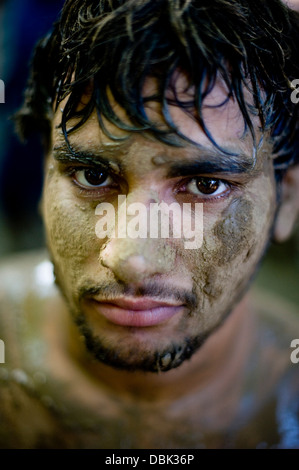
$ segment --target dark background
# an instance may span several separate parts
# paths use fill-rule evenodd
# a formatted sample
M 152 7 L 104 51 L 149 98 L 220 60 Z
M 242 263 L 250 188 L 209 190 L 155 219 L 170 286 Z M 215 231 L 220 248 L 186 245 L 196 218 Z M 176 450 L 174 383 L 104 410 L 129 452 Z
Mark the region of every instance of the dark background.
M 23 92 L 28 75 L 28 66 L 34 45 L 41 36 L 47 33 L 62 7 L 63 0 L 0 0 L 0 77 L 5 83 L 5 104 L 0 104 L 0 258 L 21 251 L 39 248 L 44 246 L 44 240 L 42 223 L 38 213 L 38 205 L 42 184 L 42 151 L 36 139 L 32 139 L 25 145 L 21 144 L 15 135 L 13 123 L 9 117 L 21 106 Z M 299 306 L 299 231 L 298 226 L 294 235 L 287 243 L 271 247 L 258 277 L 256 283 L 267 288 L 270 292 L 281 294 Z
M 1 0 L 0 5 L 0 78 L 5 82 L 5 104 L 0 104 L 0 213 L 1 217 L 0 226 L 0 256 L 11 252 L 35 248 L 43 245 L 43 230 L 37 207 L 42 185 L 42 151 L 37 139 L 33 139 L 25 145 L 20 143 L 14 132 L 14 126 L 10 116 L 21 106 L 23 93 L 28 75 L 28 67 L 34 45 L 38 39 L 49 31 L 63 4 L 63 0 Z

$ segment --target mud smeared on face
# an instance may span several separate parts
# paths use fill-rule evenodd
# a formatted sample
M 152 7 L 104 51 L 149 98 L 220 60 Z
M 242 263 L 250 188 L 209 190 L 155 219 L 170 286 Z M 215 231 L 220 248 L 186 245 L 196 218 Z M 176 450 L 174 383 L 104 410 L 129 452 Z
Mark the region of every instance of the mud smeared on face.
M 215 300 L 221 296 L 223 292 L 223 290 L 222 286 L 218 285 L 217 282 L 218 275 L 217 274 L 217 269 L 213 268 L 207 269 L 207 270 L 205 274 L 205 279 L 203 289 L 203 293 L 207 295 L 209 299 L 214 300 Z
M 234 199 L 227 210 L 226 208 L 223 214 L 223 220 L 221 220 L 215 225 L 214 232 L 215 236 L 221 241 L 221 247 L 218 251 L 218 265 L 220 266 L 226 264 L 231 261 L 248 247 L 250 238 L 253 236 L 253 216 L 252 218 L 253 205 L 248 199 Z
M 110 150 L 109 159 L 115 160 L 114 170 L 120 181 L 118 189 L 105 192 L 100 198 L 82 194 L 73 183 L 69 175 L 64 173 L 50 155 L 44 195 L 44 215 L 49 245 L 61 289 L 79 326 L 95 356 L 116 367 L 157 371 L 176 367 L 193 353 L 214 330 L 218 328 L 235 305 L 255 270 L 262 255 L 269 236 L 275 210 L 275 184 L 273 176 L 273 165 L 262 151 L 255 170 L 244 178 L 237 174 L 231 179 L 238 178 L 238 190 L 229 191 L 220 197 L 196 195 L 187 190 L 186 175 L 177 178 L 167 176 L 171 163 L 204 160 L 207 153 L 189 145 L 185 147 L 171 147 L 140 135 L 134 135 L 127 139 L 123 148 L 119 143 L 115 155 Z M 185 249 L 183 239 L 98 239 L 95 233 L 96 222 L 95 209 L 100 200 L 111 202 L 116 209 L 118 194 L 126 194 L 128 204 L 140 201 L 148 207 L 151 202 L 179 203 L 200 201 L 204 206 L 204 241 L 199 249 Z M 157 326 L 145 328 L 125 328 L 108 321 L 100 314 L 95 315 L 88 307 L 89 298 L 96 295 L 115 297 L 127 295 L 136 297 L 146 295 L 162 301 L 166 299 L 182 299 L 182 308 L 179 314 Z M 224 109 L 209 107 L 210 126 L 216 126 L 211 132 L 224 146 L 239 143 L 240 154 L 252 155 L 252 141 L 241 138 L 244 130 L 233 104 L 227 115 Z M 71 136 L 72 145 L 97 152 L 100 157 L 105 153 L 106 137 L 101 134 L 96 117 L 92 116 L 89 121 Z M 197 139 L 200 145 L 210 145 L 191 119 L 183 133 Z M 179 124 L 187 124 L 186 115 L 179 114 Z M 55 130 L 53 139 L 61 142 L 60 132 Z
M 145 280 L 157 272 L 160 274 L 172 272 L 175 267 L 176 252 L 172 247 L 164 243 L 157 241 L 153 244 L 152 240 L 146 239 L 141 242 L 137 239 L 134 244 L 126 239 L 110 239 L 102 248 L 99 257 L 99 261 L 101 265 L 109 269 L 113 270 L 115 277 L 128 285 Z
M 55 261 L 55 273 L 58 284 L 64 286 L 65 291 L 69 289 L 82 273 L 82 267 L 91 256 L 91 247 L 97 243 L 97 239 L 94 231 L 94 210 L 82 202 L 78 202 L 71 197 L 65 190 L 65 182 L 57 172 L 57 168 L 55 175 L 52 175 L 52 169 L 45 184 L 43 200 L 43 213 L 45 221 L 47 239 L 47 243 L 52 257 Z

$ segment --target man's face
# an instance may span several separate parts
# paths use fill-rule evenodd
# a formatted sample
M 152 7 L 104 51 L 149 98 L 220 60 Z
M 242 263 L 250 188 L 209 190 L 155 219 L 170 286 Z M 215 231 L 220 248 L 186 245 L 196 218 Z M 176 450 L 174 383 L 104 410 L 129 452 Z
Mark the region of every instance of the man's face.
M 109 364 L 129 369 L 166 370 L 175 367 L 192 354 L 226 317 L 240 299 L 261 258 L 268 240 L 276 209 L 276 195 L 271 146 L 266 141 L 258 150 L 255 165 L 252 139 L 249 133 L 244 136 L 243 119 L 236 103 L 232 100 L 219 107 L 213 106 L 224 102 L 227 90 L 218 82 L 205 101 L 203 115 L 209 131 L 220 146 L 236 154 L 234 158 L 218 150 L 209 140 L 192 117 L 174 105 L 170 107 L 172 118 L 182 133 L 200 145 L 186 143 L 180 147 L 171 146 L 160 142 L 145 133 L 131 133 L 126 140 L 114 141 L 102 133 L 95 112 L 83 126 L 70 135 L 69 139 L 73 149 L 81 156 L 78 160 L 69 158 L 63 135 L 57 127 L 61 119 L 61 110 L 57 111 L 53 124 L 53 150 L 47 157 L 43 207 L 48 243 L 54 264 L 58 283 L 78 324 L 95 356 Z M 118 195 L 125 195 L 127 204 L 141 203 L 149 210 L 151 202 L 178 203 L 182 209 L 184 203 L 203 203 L 203 245 L 196 249 L 185 249 L 183 238 L 98 238 L 95 229 L 99 217 L 94 212 L 98 204 L 110 202 L 115 209 L 117 226 Z M 158 105 L 148 103 L 147 112 L 159 125 L 163 122 Z M 190 95 L 184 92 L 184 78 L 180 77 L 175 84 L 181 99 L 190 100 Z M 129 135 L 107 122 L 107 129 L 119 136 Z M 122 118 L 127 119 L 123 110 L 112 99 L 112 104 Z M 148 79 L 144 93 L 150 93 L 156 85 Z M 104 169 L 94 162 L 104 163 Z

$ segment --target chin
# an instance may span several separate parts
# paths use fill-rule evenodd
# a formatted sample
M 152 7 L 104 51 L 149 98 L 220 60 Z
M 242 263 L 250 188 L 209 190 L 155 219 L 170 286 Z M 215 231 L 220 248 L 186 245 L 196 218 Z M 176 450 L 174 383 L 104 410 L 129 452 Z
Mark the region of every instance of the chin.
M 209 335 L 207 334 L 194 337 L 185 338 L 177 342 L 173 341 L 159 349 L 151 342 L 151 346 L 143 344 L 139 342 L 135 345 L 124 340 L 120 342 L 115 342 L 115 347 L 110 340 L 102 336 L 97 336 L 93 334 L 88 326 L 81 322 L 79 326 L 80 332 L 84 338 L 86 347 L 92 357 L 101 362 L 116 369 L 130 371 L 157 372 L 165 372 L 178 367 L 186 360 L 190 359 L 195 352 L 202 346 Z

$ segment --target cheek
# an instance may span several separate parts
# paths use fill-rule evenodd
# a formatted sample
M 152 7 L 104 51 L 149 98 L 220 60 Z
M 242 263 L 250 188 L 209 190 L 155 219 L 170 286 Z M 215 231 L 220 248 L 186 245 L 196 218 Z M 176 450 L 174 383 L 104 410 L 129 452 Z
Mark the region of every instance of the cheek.
M 257 265 L 265 250 L 273 222 L 275 207 L 275 194 L 271 182 L 266 184 L 264 194 L 260 194 L 259 187 L 261 180 L 258 184 L 253 184 L 251 190 L 243 196 L 232 200 L 227 208 L 217 215 L 206 212 L 204 221 L 204 241 L 201 249 L 185 254 L 185 263 L 192 272 L 193 276 L 193 283 L 199 302 L 199 309 L 204 318 L 204 322 L 206 326 L 216 322 L 233 306 L 243 292 L 256 269 Z
M 214 236 L 218 241 L 219 247 L 217 250 L 217 256 L 216 261 L 219 266 L 225 265 L 231 262 L 239 255 L 248 249 L 250 249 L 250 241 L 253 237 L 254 239 L 253 206 L 252 202 L 246 199 L 237 199 L 232 201 L 228 209 L 223 213 L 222 220 L 216 223 L 213 232 L 214 232 Z
M 212 231 L 212 235 L 217 244 L 217 248 L 214 252 L 215 261 L 219 267 L 224 266 L 232 266 L 237 265 L 241 271 L 243 266 L 248 269 L 248 263 L 254 263 L 259 260 L 267 244 L 272 226 L 275 212 L 275 194 L 273 182 L 269 178 L 261 177 L 259 180 L 254 182 L 248 192 L 243 196 L 232 200 L 229 206 L 225 209 L 221 215 L 220 220 L 215 223 Z
M 80 272 L 82 267 L 88 260 L 93 259 L 99 241 L 96 236 L 95 231 L 95 215 L 93 210 L 87 206 L 75 201 L 61 186 L 58 179 L 52 181 L 46 188 L 44 195 L 44 215 L 48 245 L 54 261 L 56 269 L 59 269 L 59 274 L 65 278 L 76 278 Z

